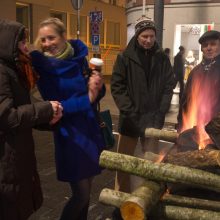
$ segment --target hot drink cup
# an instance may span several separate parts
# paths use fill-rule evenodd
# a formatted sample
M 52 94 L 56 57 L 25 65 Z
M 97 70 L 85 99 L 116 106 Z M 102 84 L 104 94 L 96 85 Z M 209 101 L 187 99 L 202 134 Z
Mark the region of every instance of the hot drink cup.
M 104 64 L 103 60 L 99 58 L 91 58 L 89 62 L 89 66 L 91 70 L 95 70 L 101 73 L 103 64 Z

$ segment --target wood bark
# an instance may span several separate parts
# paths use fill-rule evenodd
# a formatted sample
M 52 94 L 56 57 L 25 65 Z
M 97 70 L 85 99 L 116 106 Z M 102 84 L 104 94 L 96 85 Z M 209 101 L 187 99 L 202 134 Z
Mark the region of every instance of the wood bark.
M 153 211 L 152 209 L 153 216 L 163 217 L 162 219 L 169 218 L 167 219 L 186 220 L 196 219 L 203 220 L 220 220 L 220 212 L 215 212 L 219 210 L 219 206 L 220 202 L 191 198 L 184 197 L 171 195 L 166 196 L 162 197 L 160 204 L 160 210 L 157 205 Z M 117 191 L 109 189 L 103 189 L 100 195 L 99 200 L 102 204 L 109 205 L 120 208 L 123 202 L 131 197 L 131 194 Z M 204 209 L 193 208 L 183 207 L 177 205 L 195 206 L 194 207 L 204 208 Z M 139 220 L 143 218 L 135 218 L 135 220 Z M 168 202 L 174 206 L 166 204 Z M 211 210 L 217 210 L 215 211 L 208 211 Z
M 209 210 L 216 211 L 220 211 L 220 202 L 218 201 L 209 200 L 203 199 L 193 198 L 182 196 L 177 195 L 173 195 L 166 193 L 166 195 L 165 193 L 161 199 L 161 202 L 164 204 L 176 205 L 179 206 L 191 208 L 195 208 Z
M 212 140 L 216 145 L 218 148 L 219 150 L 220 148 L 220 112 L 219 112 L 216 117 L 213 118 L 205 127 L 205 129 L 208 134 Z
M 177 139 L 178 135 L 178 133 L 174 131 L 163 130 L 162 128 L 162 130 L 153 128 L 146 128 L 145 131 L 145 137 L 152 137 L 162 140 L 170 142 L 174 142 L 175 143 Z
M 215 174 L 200 170 L 171 164 L 167 163 L 162 163 L 154 162 L 127 155 L 117 153 L 108 151 L 102 151 L 99 162 L 101 166 L 109 169 L 121 171 L 129 173 L 135 175 L 143 177 L 149 180 L 160 181 L 175 183 L 180 183 L 212 190 L 220 193 L 220 176 Z
M 140 220 L 144 220 L 154 206 L 159 200 L 161 196 L 164 192 L 165 190 L 165 186 L 161 184 L 154 182 L 150 181 L 146 181 L 134 191 L 132 193 L 128 198 L 123 201 L 120 207 L 121 214 L 123 219 L 126 220 L 136 219 Z
M 205 150 L 199 150 L 182 152 L 174 153 L 166 155 L 163 162 L 165 162 L 177 165 L 189 167 L 194 168 L 200 168 L 200 169 L 204 168 L 208 168 L 213 167 L 220 166 L 220 151 L 218 150 L 209 150 L 203 149 Z
M 191 219 L 200 220 L 219 220 L 220 218 L 220 212 L 217 212 L 205 210 L 191 208 L 181 207 L 177 206 L 163 205 L 158 213 L 159 213 L 160 218 L 162 214 L 163 218 L 162 219 L 182 220 L 193 220 Z

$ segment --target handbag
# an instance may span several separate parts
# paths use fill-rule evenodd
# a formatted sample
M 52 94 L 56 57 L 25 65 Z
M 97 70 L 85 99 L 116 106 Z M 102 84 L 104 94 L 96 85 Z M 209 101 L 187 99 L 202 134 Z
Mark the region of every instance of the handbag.
M 110 110 L 106 110 L 102 111 L 99 111 L 100 125 L 100 126 L 105 143 L 105 148 L 107 149 L 112 149 L 115 143 L 115 139 L 112 130 L 113 132 L 112 122 L 111 113 L 110 115 Z

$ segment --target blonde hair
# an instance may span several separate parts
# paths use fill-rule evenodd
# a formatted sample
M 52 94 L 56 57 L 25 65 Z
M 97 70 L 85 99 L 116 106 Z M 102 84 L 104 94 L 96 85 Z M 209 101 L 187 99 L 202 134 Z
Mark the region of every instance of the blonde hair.
M 64 24 L 60 19 L 53 17 L 49 17 L 51 18 L 48 18 L 44 20 L 39 24 L 38 29 L 39 29 L 46 26 L 52 25 L 57 34 L 60 34 L 58 35 L 62 36 L 66 33 L 66 29 Z M 42 50 L 41 47 L 41 43 L 39 38 L 38 36 L 34 43 L 34 45 L 38 50 Z

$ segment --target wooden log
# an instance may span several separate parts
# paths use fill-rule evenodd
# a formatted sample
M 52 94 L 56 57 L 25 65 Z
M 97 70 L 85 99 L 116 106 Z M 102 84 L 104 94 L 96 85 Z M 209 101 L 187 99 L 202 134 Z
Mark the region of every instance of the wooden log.
M 215 150 L 205 149 L 203 150 L 198 150 L 182 152 L 174 153 L 166 155 L 163 162 L 165 162 L 177 165 L 189 167 L 194 168 L 200 168 L 200 169 L 213 167 L 220 166 L 220 152 L 219 150 Z
M 209 220 L 209 219 L 214 220 L 219 220 L 220 218 L 220 212 L 208 211 L 209 210 L 213 210 L 219 211 L 219 206 L 220 202 L 191 198 L 184 197 L 171 195 L 167 196 L 167 198 L 162 196 L 160 208 L 159 210 L 157 205 L 153 211 L 155 217 L 155 215 L 162 217 L 161 216 L 165 217 L 161 219 L 163 219 L 167 218 L 171 219 L 182 220 L 200 219 Z M 102 204 L 109 205 L 120 208 L 121 204 L 132 195 L 130 194 L 117 191 L 109 189 L 103 189 L 100 195 L 99 200 Z M 177 206 L 179 205 L 194 206 L 199 205 L 197 206 L 205 209 L 188 208 L 184 207 Z M 166 205 L 168 201 L 173 204 L 176 206 Z M 140 220 L 137 218 L 135 218 L 135 220 Z
M 134 191 L 132 193 L 128 198 L 123 201 L 120 207 L 121 215 L 124 220 L 129 220 L 133 219 L 140 220 L 144 220 L 154 206 L 159 200 L 161 196 L 164 192 L 165 190 L 165 186 L 161 184 L 154 182 L 150 181 L 146 181 Z
M 193 220 L 191 219 L 198 220 L 219 220 L 220 218 L 220 212 L 217 212 L 205 210 L 197 209 L 182 207 L 177 206 L 163 205 L 157 212 L 157 216 L 159 212 L 159 217 L 163 216 L 162 220 L 163 219 L 182 220 Z
M 152 128 L 146 128 L 145 131 L 145 137 L 152 137 L 162 140 L 170 142 L 174 142 L 175 143 L 177 139 L 178 135 L 178 133 L 174 131 L 170 131 L 162 129 L 163 130 Z
M 180 183 L 212 190 L 220 193 L 220 176 L 215 174 L 214 174 L 201 170 L 174 165 L 167 163 L 154 163 L 154 162 L 127 155 L 117 153 L 108 151 L 102 151 L 99 162 L 101 166 L 109 169 L 121 171 L 146 178 L 150 180 L 159 181 L 169 182 L 174 183 Z
M 208 134 L 212 140 L 218 148 L 219 150 L 220 148 L 220 112 L 205 126 L 205 129 Z
M 220 202 L 218 201 L 209 200 L 205 199 L 193 198 L 182 196 L 169 194 L 168 193 L 164 194 L 160 201 L 164 204 L 175 205 L 183 207 L 194 208 L 209 210 L 216 211 L 220 211 Z

